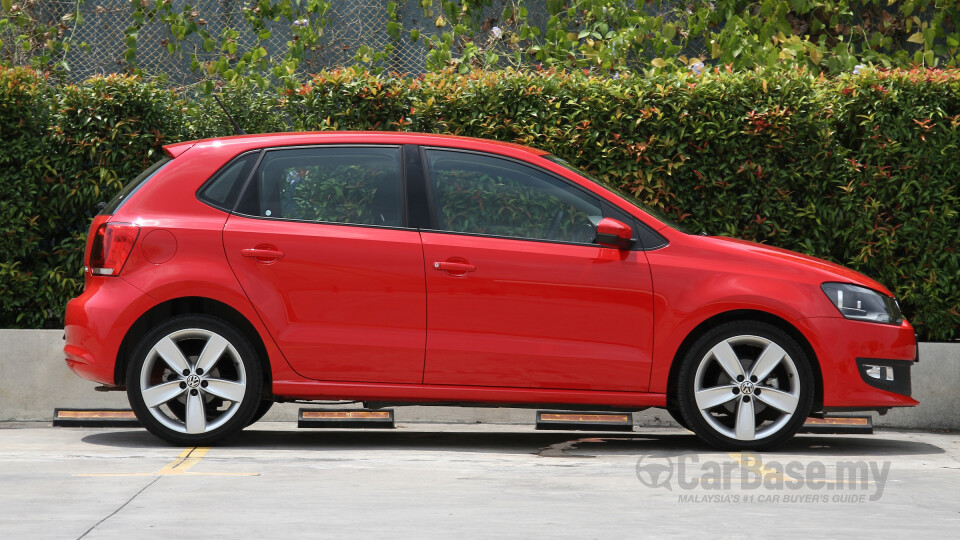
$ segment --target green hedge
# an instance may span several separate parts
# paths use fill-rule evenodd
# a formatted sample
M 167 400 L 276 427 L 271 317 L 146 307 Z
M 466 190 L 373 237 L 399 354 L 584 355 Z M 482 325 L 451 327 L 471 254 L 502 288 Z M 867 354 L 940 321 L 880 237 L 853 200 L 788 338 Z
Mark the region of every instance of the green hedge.
M 126 182 L 158 157 L 161 145 L 172 141 L 167 134 L 183 132 L 181 116 L 174 94 L 153 85 L 118 76 L 91 79 L 82 86 L 49 87 L 43 75 L 24 69 L 0 69 L 0 255 L 0 327 L 61 327 L 65 302 L 82 289 L 83 254 L 87 229 L 100 201 L 108 200 Z
M 412 79 L 374 76 L 356 69 L 322 73 L 296 90 L 270 92 L 240 85 L 224 87 L 222 97 L 246 131 L 366 129 L 442 132 L 512 141 L 543 148 L 567 159 L 677 217 L 691 230 L 742 237 L 834 260 L 872 276 L 894 290 L 924 340 L 960 339 L 960 215 L 960 72 L 939 70 L 879 71 L 869 69 L 831 79 L 794 71 L 713 72 L 642 77 L 601 78 L 575 73 L 499 71 L 461 76 L 448 72 Z M 0 266 L 0 326 L 59 325 L 64 303 L 79 287 L 83 235 L 96 206 L 155 157 L 160 145 L 175 140 L 231 133 L 210 97 L 179 95 L 136 79 L 121 77 L 94 78 L 80 86 L 52 87 L 32 71 L 0 70 L 0 240 L 5 256 Z

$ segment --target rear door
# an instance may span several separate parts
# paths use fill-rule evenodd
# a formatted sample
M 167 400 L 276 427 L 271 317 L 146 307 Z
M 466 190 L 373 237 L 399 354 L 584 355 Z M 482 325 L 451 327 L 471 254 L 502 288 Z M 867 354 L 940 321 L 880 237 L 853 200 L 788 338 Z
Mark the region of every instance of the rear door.
M 266 151 L 234 214 L 228 219 L 224 231 L 224 245 L 228 259 L 244 290 L 291 366 L 306 378 L 334 381 L 420 383 L 422 378 L 426 321 L 423 259 L 419 232 L 405 225 L 402 149 L 397 146 L 329 146 L 273 149 Z

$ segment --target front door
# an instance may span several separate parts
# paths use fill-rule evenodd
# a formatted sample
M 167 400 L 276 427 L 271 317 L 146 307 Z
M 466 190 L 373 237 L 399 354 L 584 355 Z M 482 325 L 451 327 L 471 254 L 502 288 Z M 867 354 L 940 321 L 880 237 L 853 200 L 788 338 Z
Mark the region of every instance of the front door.
M 424 152 L 436 230 L 422 232 L 427 289 L 428 335 L 424 383 L 433 384 L 596 390 L 645 391 L 648 387 L 652 348 L 652 290 L 650 273 L 644 252 L 602 247 L 592 242 L 604 205 L 593 195 L 530 165 L 490 155 L 428 148 Z

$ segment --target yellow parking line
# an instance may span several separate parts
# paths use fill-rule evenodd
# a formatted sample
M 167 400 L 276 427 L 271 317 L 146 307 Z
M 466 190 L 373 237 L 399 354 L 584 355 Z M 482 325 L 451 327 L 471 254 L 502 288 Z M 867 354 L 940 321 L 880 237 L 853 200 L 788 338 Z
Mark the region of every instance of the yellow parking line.
M 183 474 L 192 467 L 201 461 L 203 457 L 211 449 L 208 447 L 194 447 L 186 449 L 177 456 L 177 459 L 162 468 L 155 473 L 157 475 L 174 475 Z
M 259 476 L 259 473 L 200 473 L 188 472 L 188 470 L 201 461 L 204 456 L 209 452 L 210 447 L 193 447 L 186 449 L 179 454 L 176 459 L 157 471 L 152 473 L 99 473 L 77 474 L 73 476 L 93 477 L 148 476 Z
M 764 481 L 770 480 L 783 482 L 785 479 L 794 482 L 805 480 L 801 478 L 796 478 L 781 472 L 776 469 L 767 467 L 762 465 L 762 461 L 757 454 L 747 451 L 742 452 L 735 452 L 727 453 L 730 457 L 744 468 L 761 476 Z M 857 485 L 872 484 L 872 481 L 865 481 L 854 479 L 848 480 L 829 480 L 824 478 L 815 480 L 824 484 Z M 733 478 L 732 480 L 743 482 L 744 478 Z

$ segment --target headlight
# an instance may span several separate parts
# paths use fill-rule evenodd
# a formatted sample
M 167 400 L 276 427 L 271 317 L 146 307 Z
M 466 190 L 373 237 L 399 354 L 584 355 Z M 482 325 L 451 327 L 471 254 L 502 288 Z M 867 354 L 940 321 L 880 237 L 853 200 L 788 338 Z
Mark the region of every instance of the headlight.
M 845 318 L 855 320 L 899 325 L 902 321 L 901 311 L 895 299 L 867 288 L 850 284 L 840 283 L 824 283 L 820 287 L 833 304 Z

